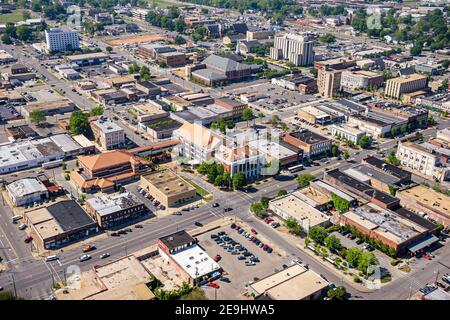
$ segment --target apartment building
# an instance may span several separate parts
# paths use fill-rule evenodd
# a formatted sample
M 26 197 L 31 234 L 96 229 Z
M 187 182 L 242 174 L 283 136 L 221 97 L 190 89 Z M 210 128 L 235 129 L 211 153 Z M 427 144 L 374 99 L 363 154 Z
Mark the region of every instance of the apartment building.
M 450 170 L 441 160 L 439 154 L 436 153 L 420 144 L 408 141 L 406 142 L 400 142 L 397 149 L 396 156 L 401 161 L 401 165 L 407 169 L 413 172 L 430 177 L 438 181 L 448 180 L 450 177 Z
M 55 52 L 71 50 L 75 50 L 80 48 L 79 40 L 79 36 L 77 31 L 65 31 L 61 29 L 57 28 L 53 28 L 45 31 L 45 35 L 47 47 L 49 52 Z
M 409 93 L 425 88 L 427 85 L 427 76 L 418 74 L 410 74 L 412 75 L 399 77 L 387 80 L 385 90 L 385 96 L 393 98 L 398 99 L 405 93 Z
M 110 150 L 123 147 L 125 144 L 125 134 L 123 129 L 118 125 L 114 122 L 109 119 L 103 117 L 91 123 L 91 127 L 96 141 L 102 148 L 106 150 Z
M 293 63 L 297 66 L 305 66 L 312 65 L 314 61 L 314 50 L 313 52 L 314 42 L 312 36 L 307 34 L 301 35 L 290 34 L 286 34 L 281 36 L 275 36 L 274 41 L 274 46 L 270 50 L 270 57 L 275 60 L 288 60 Z

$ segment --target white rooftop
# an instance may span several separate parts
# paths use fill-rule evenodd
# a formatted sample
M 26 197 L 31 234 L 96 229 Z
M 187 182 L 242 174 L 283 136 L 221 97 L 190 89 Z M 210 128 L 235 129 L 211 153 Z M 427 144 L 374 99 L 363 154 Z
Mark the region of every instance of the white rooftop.
M 21 197 L 32 194 L 40 192 L 47 192 L 47 188 L 44 186 L 42 182 L 34 178 L 27 178 L 19 180 L 18 180 L 11 183 L 6 186 L 7 190 L 15 197 Z
M 81 149 L 81 146 L 70 137 L 69 135 L 65 134 L 60 134 L 50 137 L 50 138 L 61 150 L 67 153 Z
M 87 200 L 90 206 L 101 216 L 108 215 L 120 211 L 124 209 L 133 207 L 141 203 L 129 192 L 125 192 L 117 195 L 112 196 L 108 196 L 104 195 L 91 198 Z
M 93 122 L 102 132 L 107 133 L 123 131 L 123 129 L 117 124 L 109 119 L 100 119 L 98 120 Z
M 264 154 L 268 155 L 273 158 L 278 159 L 283 159 L 292 156 L 296 155 L 297 154 L 293 151 L 273 141 L 270 141 L 266 139 L 257 139 L 259 140 L 254 140 L 249 142 L 249 145 Z
M 214 261 L 204 250 L 197 245 L 194 245 L 184 250 L 178 252 L 174 254 L 171 254 L 171 256 L 176 262 L 180 266 L 193 278 L 195 279 L 207 274 L 213 271 L 219 270 L 220 268 L 219 264 Z

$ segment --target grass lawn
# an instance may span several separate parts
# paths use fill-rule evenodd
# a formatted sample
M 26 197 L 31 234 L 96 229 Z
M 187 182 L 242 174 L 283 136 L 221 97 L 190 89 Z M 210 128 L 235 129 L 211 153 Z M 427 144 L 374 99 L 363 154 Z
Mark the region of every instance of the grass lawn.
M 23 18 L 22 12 L 25 10 L 22 10 L 18 9 L 20 10 L 15 10 L 11 13 L 5 14 L 1 14 L 0 17 L 0 24 L 13 23 L 14 23 L 25 20 Z
M 196 190 L 197 194 L 198 194 L 204 198 L 206 200 L 213 196 L 212 195 L 200 186 L 195 183 L 190 179 L 184 176 L 182 176 L 182 178 L 191 184 Z
M 173 3 L 168 1 L 162 0 L 147 0 L 147 2 L 151 5 L 155 7 L 159 7 L 160 8 L 165 9 L 172 6 L 180 7 L 183 6 L 182 4 L 178 3 Z

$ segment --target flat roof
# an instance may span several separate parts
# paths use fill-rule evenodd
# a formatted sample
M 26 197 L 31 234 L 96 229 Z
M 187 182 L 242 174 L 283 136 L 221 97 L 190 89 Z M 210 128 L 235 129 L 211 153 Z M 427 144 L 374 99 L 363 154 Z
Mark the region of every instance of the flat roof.
M 189 274 L 191 278 L 196 279 L 212 272 L 220 269 L 220 265 L 216 262 L 201 248 L 196 244 L 188 247 L 171 255 L 172 259 L 179 265 Z
M 393 176 L 377 170 L 370 166 L 362 164 L 353 167 L 348 169 L 343 172 L 347 174 L 354 178 L 364 182 L 370 181 L 372 178 L 387 184 L 393 185 L 399 183 L 399 179 Z
M 295 195 L 307 203 L 311 205 L 322 205 L 327 203 L 331 201 L 328 197 L 322 193 L 314 189 L 310 186 L 308 186 L 308 187 L 300 189 L 294 192 Z M 310 199 L 309 201 L 306 199 Z
M 77 55 L 67 56 L 65 58 L 70 61 L 76 61 L 88 59 L 103 58 L 108 58 L 109 56 L 110 55 L 101 52 L 97 52 L 95 53 L 81 54 Z
M 70 200 L 64 200 L 48 206 L 47 209 L 65 232 L 84 227 L 90 226 L 95 224 L 94 220 L 83 210 L 81 206 L 76 203 L 76 201 Z
M 266 139 L 259 139 L 248 142 L 250 146 L 256 149 L 260 152 L 278 160 L 297 155 L 297 153 L 273 141 L 270 141 Z
M 159 242 L 160 241 L 170 250 L 178 248 L 181 246 L 195 242 L 195 239 L 189 234 L 184 230 L 179 231 L 166 236 L 159 238 Z
M 382 208 L 372 203 L 367 204 L 351 210 L 357 215 L 358 215 L 360 220 L 368 220 L 379 228 L 375 232 L 379 233 L 388 238 L 389 238 L 397 243 L 401 243 L 418 235 L 427 231 L 428 230 L 410 220 L 405 218 L 390 210 Z
M 302 266 L 298 264 L 295 264 L 287 268 L 262 279 L 250 285 L 251 288 L 259 295 L 266 293 L 271 299 L 278 300 L 302 300 L 317 292 L 326 288 L 330 284 L 314 272 L 306 269 Z
M 349 202 L 353 202 L 355 199 L 355 198 L 329 184 L 321 180 L 317 180 L 312 182 L 311 183 L 312 186 L 316 185 L 321 188 L 325 189 L 332 193 L 333 193 Z
M 81 149 L 79 144 L 70 136 L 67 134 L 58 134 L 60 135 L 55 135 L 50 137 L 51 140 L 63 151 L 67 153 L 75 151 Z
M 422 185 L 418 185 L 411 188 L 399 191 L 398 190 L 398 194 L 412 199 L 429 207 L 432 207 L 433 210 L 439 211 L 444 213 L 444 215 L 450 216 L 450 197 L 440 193 L 436 192 L 430 188 L 426 187 Z
M 320 135 L 308 130 L 305 130 L 301 131 L 290 133 L 291 136 L 308 144 L 313 144 L 321 142 L 329 141 L 329 139 L 321 135 Z
M 105 118 L 94 121 L 93 124 L 96 126 L 104 133 L 108 133 L 117 132 L 123 131 L 123 130 L 118 124 L 113 121 L 109 119 L 103 119 Z
M 325 173 L 337 180 L 339 184 L 342 183 L 344 187 L 347 186 L 352 189 L 355 189 L 365 194 L 370 197 L 387 205 L 400 201 L 398 199 L 388 194 L 376 189 L 369 185 L 365 183 L 353 178 L 347 174 L 338 170 L 332 170 Z
M 415 73 L 416 74 L 413 74 L 406 76 L 399 77 L 387 80 L 389 82 L 404 83 L 417 80 L 423 79 L 427 79 L 427 76 Z
M 373 156 L 366 157 L 368 158 L 363 159 L 363 161 L 370 165 L 382 170 L 393 176 L 394 176 L 402 180 L 407 181 L 411 179 L 411 173 L 408 172 L 396 166 L 394 166 L 380 159 Z
M 163 110 L 159 107 L 153 104 L 149 103 L 145 103 L 143 104 L 139 104 L 133 105 L 134 110 L 135 109 L 143 115 L 152 115 L 169 114 L 168 112 Z
M 146 180 L 150 183 L 161 192 L 167 196 L 172 196 L 177 194 L 186 192 L 191 191 L 195 191 L 195 189 L 192 185 L 170 170 L 168 169 L 164 169 L 166 170 L 156 171 L 142 176 L 142 178 Z
M 34 193 L 43 192 L 47 192 L 47 189 L 42 182 L 35 178 L 24 178 L 26 179 L 21 179 L 13 182 L 7 185 L 6 187 L 9 192 L 16 197 L 23 197 L 27 195 L 30 195 Z
M 317 118 L 318 117 L 325 117 L 329 116 L 327 113 L 313 106 L 305 106 L 307 107 L 300 108 L 300 110 L 310 114 Z
M 330 220 L 330 217 L 329 217 L 320 211 L 309 205 L 304 201 L 299 198 L 294 194 L 290 194 L 283 197 L 272 200 L 270 202 L 271 205 L 287 214 L 300 222 L 304 220 L 308 220 L 310 226 L 315 226 L 323 223 Z
M 89 147 L 93 147 L 96 145 L 88 139 L 83 135 L 81 134 L 82 135 L 78 135 L 72 136 L 73 140 L 75 140 L 81 147 L 85 148 Z
M 127 209 L 135 207 L 144 203 L 135 196 L 131 192 L 126 192 L 111 196 L 102 195 L 91 198 L 85 201 L 101 216 L 104 216 Z

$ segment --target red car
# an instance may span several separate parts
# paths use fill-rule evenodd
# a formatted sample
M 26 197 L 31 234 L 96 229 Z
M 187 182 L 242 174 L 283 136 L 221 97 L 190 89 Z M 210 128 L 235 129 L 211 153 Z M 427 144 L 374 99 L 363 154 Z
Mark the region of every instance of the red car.
M 220 288 L 220 286 L 213 282 L 209 282 L 208 285 L 209 286 L 216 289 Z
M 33 239 L 31 236 L 27 236 L 26 238 L 25 236 L 24 242 L 27 243 L 31 242 Z
M 220 255 L 216 255 L 213 259 L 216 263 L 217 262 L 221 260 L 221 256 Z
M 431 257 L 428 255 L 424 253 L 422 256 L 423 258 L 427 260 L 431 260 Z
M 252 240 L 252 242 L 256 242 L 257 238 L 255 236 Z
M 252 233 L 257 234 L 259 233 L 255 230 L 257 229 L 252 228 L 251 231 Z

